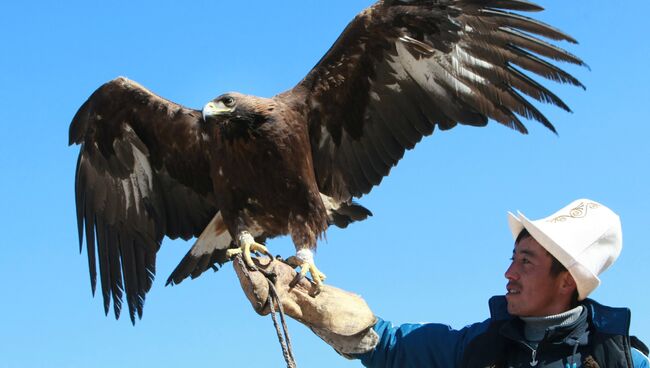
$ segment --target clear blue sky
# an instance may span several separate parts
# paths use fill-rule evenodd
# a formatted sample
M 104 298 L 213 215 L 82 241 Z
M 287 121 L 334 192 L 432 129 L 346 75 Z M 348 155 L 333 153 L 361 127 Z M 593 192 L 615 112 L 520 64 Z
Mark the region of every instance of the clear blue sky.
M 190 242 L 165 240 L 158 257 L 158 279 L 148 296 L 143 320 L 132 327 L 127 317 L 117 321 L 103 315 L 100 296 L 92 299 L 85 254 L 78 254 L 73 191 L 74 171 L 78 149 L 67 147 L 68 124 L 77 109 L 101 83 L 123 74 L 167 98 L 197 109 L 221 92 L 234 90 L 268 97 L 292 87 L 314 65 L 356 13 L 372 3 L 368 0 L 238 1 L 116 1 L 106 2 L 68 1 L 1 2 L 0 9 L 0 173 L 0 230 L 0 367 L 86 367 L 283 366 L 283 362 L 270 318 L 257 317 L 244 297 L 230 266 L 172 288 L 162 283 L 188 249 Z M 504 274 L 512 248 L 505 212 L 519 209 L 532 218 L 544 216 L 578 197 L 588 197 L 604 203 L 621 215 L 624 232 L 624 251 L 616 264 L 602 276 L 603 284 L 592 296 L 606 304 L 633 308 L 632 332 L 650 342 L 650 278 L 648 236 L 650 213 L 649 77 L 647 71 L 650 49 L 647 27 L 648 1 L 635 0 L 620 4 L 602 0 L 580 1 L 543 0 L 546 12 L 536 15 L 575 36 L 581 45 L 564 45 L 584 59 L 592 70 L 568 67 L 588 87 L 587 91 L 551 85 L 575 111 L 572 115 L 547 106 L 542 109 L 558 128 L 559 138 L 531 121 L 529 136 L 523 136 L 492 122 L 487 128 L 460 128 L 428 137 L 402 160 L 383 184 L 361 200 L 376 216 L 347 230 L 331 229 L 316 258 L 329 283 L 361 294 L 377 314 L 397 322 L 424 321 L 446 322 L 457 328 L 488 317 L 487 298 L 505 292 Z M 298 363 L 304 367 L 359 366 L 340 357 L 302 325 L 290 323 Z M 270 241 L 271 251 L 287 256 L 294 251 L 287 238 Z

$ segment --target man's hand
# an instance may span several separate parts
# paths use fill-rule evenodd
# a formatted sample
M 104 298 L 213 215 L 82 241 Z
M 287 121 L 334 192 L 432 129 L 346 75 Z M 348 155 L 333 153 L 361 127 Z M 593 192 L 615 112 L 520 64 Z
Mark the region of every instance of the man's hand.
M 292 267 L 280 261 L 267 258 L 252 259 L 259 271 L 250 271 L 238 256 L 233 260 L 233 264 L 243 289 L 256 312 L 263 316 L 271 312 L 268 303 L 269 287 L 267 279 L 262 272 L 275 275 L 275 287 L 286 314 L 306 325 L 342 355 L 359 354 L 369 351 L 376 345 L 378 338 L 372 329 L 377 320 L 364 300 L 358 295 L 327 285 L 320 286 L 318 295 L 314 295 L 318 287 L 306 278 L 302 278 L 299 282 L 295 283 L 296 273 Z

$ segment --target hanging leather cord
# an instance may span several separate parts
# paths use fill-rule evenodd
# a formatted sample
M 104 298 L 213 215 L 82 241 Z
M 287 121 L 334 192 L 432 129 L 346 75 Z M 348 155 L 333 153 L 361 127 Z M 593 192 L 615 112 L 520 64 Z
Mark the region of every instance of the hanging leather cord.
M 297 367 L 293 353 L 290 337 L 286 323 L 283 307 L 275 288 L 274 281 L 267 277 L 267 279 L 269 286 L 269 295 L 268 299 L 271 315 L 282 350 L 285 361 L 287 364 L 287 368 L 295 368 Z M 282 326 L 282 332 L 278 325 L 274 304 L 277 303 L 279 311 L 280 319 Z
M 292 349 L 291 341 L 286 322 L 284 310 L 276 289 L 275 284 L 278 276 L 273 272 L 269 272 L 262 268 L 257 267 L 257 270 L 265 276 L 269 286 L 269 290 L 267 302 L 270 308 L 270 312 L 282 351 L 286 363 L 288 368 L 297 368 Z M 275 305 L 277 304 L 280 317 L 280 322 L 282 326 L 282 331 L 280 328 L 276 315 Z M 237 255 L 236 260 L 242 267 L 246 267 L 244 263 L 241 255 Z M 273 260 L 274 262 L 278 260 Z

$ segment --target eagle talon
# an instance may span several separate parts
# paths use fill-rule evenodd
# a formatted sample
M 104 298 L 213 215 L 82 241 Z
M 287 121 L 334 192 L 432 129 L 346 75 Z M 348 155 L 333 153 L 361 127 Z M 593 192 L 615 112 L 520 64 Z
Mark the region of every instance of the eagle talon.
M 300 272 L 298 272 L 291 284 L 295 285 L 303 278 L 309 273 L 313 282 L 316 286 L 319 292 L 324 280 L 326 279 L 326 275 L 319 270 L 316 266 L 313 260 L 302 260 L 298 257 L 294 256 L 290 256 L 285 262 L 291 266 L 295 268 L 300 268 Z
M 268 250 L 264 245 L 256 242 L 250 233 L 244 231 L 240 233 L 238 238 L 239 248 L 229 249 L 226 253 L 227 257 L 231 258 L 241 253 L 245 264 L 250 271 L 257 271 L 257 268 L 254 264 L 251 255 L 253 252 L 257 257 L 263 254 L 273 259 L 273 257 Z
M 289 288 L 294 288 L 295 286 L 299 284 L 303 277 L 300 273 L 297 273 L 290 283 L 289 284 Z
M 231 248 L 226 251 L 226 257 L 229 259 L 231 259 L 240 254 L 242 254 L 242 249 L 240 248 Z

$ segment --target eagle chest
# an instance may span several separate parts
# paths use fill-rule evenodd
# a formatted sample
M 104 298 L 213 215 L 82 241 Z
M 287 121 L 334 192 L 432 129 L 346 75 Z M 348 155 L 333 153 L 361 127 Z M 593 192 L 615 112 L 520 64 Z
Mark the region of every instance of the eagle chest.
M 211 173 L 217 195 L 220 199 L 222 210 L 238 217 L 248 217 L 258 222 L 268 222 L 281 227 L 286 227 L 290 217 L 296 214 L 307 214 L 313 209 L 315 200 L 320 199 L 313 175 L 313 170 L 310 162 L 311 156 L 304 154 L 296 135 L 282 135 L 275 132 L 270 134 L 250 134 L 239 139 L 224 139 L 216 145 Z

